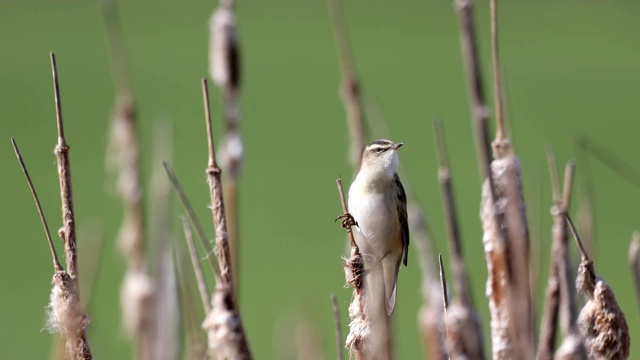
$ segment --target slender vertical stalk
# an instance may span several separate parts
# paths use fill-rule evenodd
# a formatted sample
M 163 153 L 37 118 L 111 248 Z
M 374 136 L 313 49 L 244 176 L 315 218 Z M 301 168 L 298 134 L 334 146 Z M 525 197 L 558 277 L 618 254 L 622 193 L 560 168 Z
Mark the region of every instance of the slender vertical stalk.
M 236 18 L 234 13 L 232 0 L 221 0 L 218 8 L 214 13 L 210 21 L 210 66 L 211 76 L 215 83 L 221 89 L 223 102 L 224 132 L 220 149 L 220 156 L 222 167 L 226 169 L 224 178 L 224 196 L 226 208 L 227 228 L 229 232 L 229 242 L 231 266 L 235 275 L 234 282 L 236 297 L 238 292 L 239 251 L 240 243 L 238 217 L 238 207 L 239 199 L 238 184 L 244 156 L 244 145 L 240 130 L 240 110 L 239 103 L 241 68 L 241 56 L 237 28 Z
M 11 141 L 16 155 L 22 170 L 25 176 L 37 209 L 41 222 L 43 226 L 48 243 L 55 272 L 60 272 L 64 271 L 58 259 L 57 253 L 54 246 L 53 241 L 51 237 L 48 225 L 40 203 L 39 198 L 36 191 L 28 171 L 18 147 L 14 139 L 12 137 Z
M 220 280 L 216 285 L 216 289 L 212 298 L 212 310 L 208 313 L 203 325 L 209 336 L 209 346 L 210 352 L 233 359 L 242 360 L 250 360 L 252 357 L 248 342 L 243 327 L 238 306 L 237 298 L 234 291 L 233 272 L 230 253 L 229 236 L 227 229 L 221 178 L 221 170 L 218 166 L 215 155 L 208 90 L 206 79 L 201 79 L 208 146 L 208 159 L 206 171 L 210 191 L 212 215 L 216 236 L 216 252 L 220 268 Z
M 52 300 L 51 304 L 53 321 L 58 323 L 58 327 L 66 338 L 67 346 L 74 359 L 91 359 L 92 357 L 86 333 L 86 327 L 89 320 L 87 316 L 83 314 L 79 290 L 79 280 L 77 256 L 77 244 L 71 178 L 71 171 L 69 157 L 69 147 L 65 139 L 58 74 L 55 55 L 50 53 L 53 78 L 58 138 L 54 151 L 56 157 L 60 188 L 63 228 L 59 231 L 59 235 L 64 241 L 67 272 L 57 272 L 54 276 L 54 290 L 51 296 Z
M 470 294 L 469 284 L 462 254 L 462 248 L 453 193 L 452 175 L 449 167 L 444 132 L 440 121 L 434 121 L 434 133 L 438 163 L 438 178 L 440 183 L 449 239 L 449 244 L 451 252 L 455 294 L 451 305 L 449 307 L 451 316 L 445 316 L 445 323 L 448 334 L 448 343 L 447 350 L 450 358 L 484 359 L 483 339 L 478 314 L 474 311 Z
M 198 255 L 190 228 L 187 219 L 183 217 L 182 220 L 185 239 L 187 244 L 192 265 L 196 279 L 196 282 L 198 286 L 198 290 L 201 297 L 203 307 L 206 313 L 211 312 L 211 305 L 209 297 L 209 291 L 207 287 L 202 268 L 200 264 Z
M 328 7 L 338 54 L 342 78 L 341 91 L 341 95 L 347 115 L 347 121 L 349 129 L 350 141 L 349 158 L 355 175 L 359 169 L 363 150 L 366 144 L 366 131 L 364 120 L 360 86 L 356 74 L 352 58 L 352 52 L 346 22 L 344 16 L 344 12 L 342 0 L 327 0 Z
M 336 182 L 340 198 L 343 214 L 336 219 L 343 219 L 342 226 L 346 229 L 351 248 L 350 257 L 345 261 L 344 266 L 345 275 L 347 283 L 353 287 L 353 298 L 349 310 L 349 314 L 351 321 L 349 325 L 350 331 L 347 337 L 346 343 L 351 355 L 358 360 L 362 360 L 366 359 L 364 351 L 369 338 L 371 323 L 367 310 L 366 302 L 364 294 L 364 260 L 353 235 L 352 225 L 355 225 L 355 221 L 348 211 L 341 179 L 337 179 Z

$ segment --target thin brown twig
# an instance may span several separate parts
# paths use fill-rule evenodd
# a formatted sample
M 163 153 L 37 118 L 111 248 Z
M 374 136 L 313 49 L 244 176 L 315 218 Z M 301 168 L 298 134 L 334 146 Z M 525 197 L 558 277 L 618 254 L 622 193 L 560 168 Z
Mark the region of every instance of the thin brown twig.
M 565 256 L 566 248 L 563 243 L 563 238 L 566 238 L 566 229 L 563 217 L 566 210 L 566 203 L 562 203 L 562 198 L 559 179 L 555 157 L 551 145 L 547 144 L 545 147 L 551 183 L 553 204 L 552 213 L 554 224 L 552 232 L 553 236 L 553 243 L 551 249 L 551 259 L 546 291 L 543 315 L 540 324 L 540 332 L 538 348 L 536 355 L 537 360 L 545 360 L 553 358 L 556 346 L 556 337 L 560 306 L 563 289 L 561 287 L 562 279 L 561 266 Z
M 568 247 L 568 229 L 562 218 L 558 218 L 557 223 L 562 224 L 559 236 L 561 240 L 560 260 L 558 269 L 560 282 L 560 323 L 565 336 L 569 336 L 569 334 L 575 332 L 575 325 L 577 314 L 574 290 L 573 286 Z M 569 161 L 565 166 L 563 191 L 562 196 L 562 209 L 565 214 L 569 209 L 571 197 L 573 190 L 573 182 L 575 170 L 575 162 Z
M 460 28 L 460 36 L 464 67 L 466 73 L 468 93 L 471 109 L 471 114 L 472 124 L 474 131 L 478 160 L 479 169 L 482 182 L 486 179 L 491 179 L 490 163 L 491 159 L 491 149 L 487 124 L 488 119 L 488 115 L 481 75 L 476 32 L 474 23 L 472 2 L 468 0 L 454 0 L 454 4 L 457 12 Z M 491 183 L 492 192 L 493 194 L 493 184 Z
M 202 226 L 196 216 L 192 206 L 187 197 L 175 173 L 169 164 L 165 161 L 163 165 L 173 187 L 187 215 L 187 217 L 199 238 L 202 246 L 206 254 L 205 256 L 209 261 L 212 272 L 217 282 L 220 278 L 220 271 L 213 255 L 213 251 L 206 236 Z
M 444 132 L 441 121 L 437 120 L 433 123 L 438 163 L 438 178 L 440 183 L 443 199 L 444 213 L 445 213 L 450 246 L 453 259 L 454 281 L 456 295 L 460 302 L 466 306 L 471 306 L 471 300 L 467 276 L 463 258 L 459 227 L 453 192 L 453 187 L 450 169 L 448 159 Z
M 71 184 L 71 175 L 69 159 L 69 147 L 64 136 L 64 132 L 61 99 L 59 88 L 59 82 L 55 56 L 54 53 L 50 53 L 54 88 L 54 93 L 56 108 L 56 115 L 58 135 L 58 142 L 54 150 L 56 155 L 60 182 L 63 222 L 64 227 L 61 234 L 65 243 L 65 250 L 67 265 L 67 270 L 70 276 L 76 281 L 78 277 L 77 258 L 76 231 L 75 227 L 73 203 Z
M 334 320 L 336 331 L 336 347 L 337 355 L 336 360 L 343 360 L 344 356 L 342 342 L 342 330 L 341 325 L 339 308 L 336 295 L 332 292 L 331 297 L 332 305 Z
M 497 0 L 490 0 L 491 24 L 491 38 L 493 78 L 495 107 L 496 127 L 496 140 L 498 141 L 502 140 L 506 137 L 505 130 L 503 110 L 502 91 L 501 77 L 499 63 L 499 47 L 498 20 L 497 22 L 498 12 Z
M 221 164 L 225 168 L 224 185 L 224 196 L 226 208 L 227 226 L 229 233 L 231 264 L 234 275 L 236 296 L 239 289 L 238 281 L 240 238 L 239 239 L 238 209 L 239 199 L 238 184 L 244 156 L 244 146 L 240 130 L 239 96 L 240 92 L 241 62 L 236 21 L 232 1 L 222 0 L 218 8 L 214 13 L 210 21 L 210 65 L 211 75 L 215 84 L 219 86 L 222 92 L 224 123 L 224 131 L 219 152 Z
M 197 302 L 194 298 L 194 287 L 192 278 L 188 275 L 186 255 L 183 247 L 175 246 L 173 248 L 174 261 L 176 265 L 177 277 L 177 290 L 179 298 L 179 303 L 182 315 L 181 318 L 184 331 L 184 359 L 195 360 L 209 359 L 206 355 L 207 348 L 204 334 L 201 327 L 202 321 Z
M 11 138 L 12 144 L 20 165 L 25 176 L 32 195 L 34 199 L 38 213 L 46 235 L 52 259 L 55 272 L 60 272 L 64 270 L 59 262 L 58 258 L 50 233 L 47 222 L 40 203 L 37 193 L 33 184 L 25 163 L 19 150 L 17 144 L 13 138 Z
M 588 255 L 578 234 L 574 224 L 570 217 L 568 213 L 565 213 L 565 218 L 568 224 L 572 234 L 579 249 L 581 256 L 582 261 L 588 261 L 590 260 Z
M 586 149 L 577 140 L 575 148 L 576 160 L 580 167 L 580 190 L 579 195 L 577 220 L 579 221 L 580 233 L 586 249 L 591 249 L 596 240 L 596 226 L 597 228 L 596 218 L 595 193 L 592 174 L 589 157 Z
M 203 325 L 209 333 L 209 349 L 216 350 L 220 346 L 224 346 L 228 357 L 240 359 L 251 359 L 252 357 L 247 338 L 243 328 L 236 296 L 234 290 L 233 272 L 230 255 L 229 236 L 227 229 L 221 177 L 221 171 L 216 162 L 210 112 L 207 82 L 205 78 L 201 81 L 208 141 L 208 152 L 209 156 L 206 171 L 210 192 L 212 216 L 216 235 L 216 252 L 220 268 L 220 281 L 216 286 L 216 292 L 213 297 L 214 304 Z M 222 321 L 227 333 L 224 340 L 225 345 L 212 343 L 212 338 L 219 337 L 215 334 L 221 329 L 216 325 Z M 233 318 L 232 323 L 228 318 Z
M 366 140 L 366 127 L 365 129 L 360 86 L 355 71 L 355 67 L 353 63 L 351 46 L 344 16 L 344 12 L 342 0 L 327 0 L 330 18 L 332 22 L 332 27 L 337 48 L 342 78 L 341 90 L 341 94 L 347 115 L 347 119 L 349 128 L 350 140 L 349 158 L 355 174 L 360 166 L 361 159 Z
M 202 78 L 201 82 L 207 135 L 208 151 L 208 160 L 206 172 L 210 189 L 211 202 L 211 206 L 216 235 L 216 249 L 220 270 L 220 275 L 221 281 L 230 286 L 234 285 L 232 270 L 228 234 L 226 226 L 226 220 L 224 202 L 222 197 L 221 170 L 216 162 L 216 158 L 212 127 L 207 80 Z
M 441 287 L 443 304 L 444 313 L 445 319 L 447 316 L 447 310 L 449 306 L 446 277 L 441 254 L 439 254 L 438 257 L 439 266 L 440 282 Z M 448 333 L 448 328 L 447 330 L 447 335 Z
M 209 293 L 204 276 L 191 231 L 188 221 L 185 217 L 181 217 L 185 239 L 188 247 L 189 253 L 197 284 L 203 307 L 207 314 L 211 310 L 211 304 L 209 298 Z
M 64 135 L 63 117 L 58 75 L 55 54 L 50 52 L 56 109 L 56 117 L 58 141 L 54 149 L 57 165 L 60 188 L 63 228 L 59 230 L 59 235 L 64 241 L 67 272 L 57 272 L 54 276 L 54 282 L 62 291 L 62 296 L 66 297 L 70 303 L 66 309 L 74 309 L 67 312 L 64 319 L 58 321 L 67 322 L 63 326 L 68 346 L 76 359 L 91 359 L 92 356 L 86 333 L 87 317 L 82 312 L 79 288 L 79 279 L 77 257 L 76 233 L 72 191 L 71 172 L 69 157 L 69 148 Z

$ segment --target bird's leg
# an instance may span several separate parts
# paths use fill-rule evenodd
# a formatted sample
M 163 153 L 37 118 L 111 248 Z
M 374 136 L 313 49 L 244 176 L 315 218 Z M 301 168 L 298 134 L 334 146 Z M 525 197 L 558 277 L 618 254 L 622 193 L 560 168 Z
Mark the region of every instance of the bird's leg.
M 353 226 L 358 226 L 358 224 L 350 213 L 346 213 L 341 215 L 336 218 L 335 221 L 342 219 L 341 226 L 346 229 L 347 229 Z

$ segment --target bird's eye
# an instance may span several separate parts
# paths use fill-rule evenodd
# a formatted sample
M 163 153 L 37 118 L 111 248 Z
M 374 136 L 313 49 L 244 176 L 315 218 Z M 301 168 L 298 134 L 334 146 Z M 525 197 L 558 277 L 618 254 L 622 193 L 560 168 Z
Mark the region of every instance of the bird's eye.
M 379 153 L 383 151 L 383 148 L 379 147 L 377 147 L 376 149 L 375 147 L 375 151 Z

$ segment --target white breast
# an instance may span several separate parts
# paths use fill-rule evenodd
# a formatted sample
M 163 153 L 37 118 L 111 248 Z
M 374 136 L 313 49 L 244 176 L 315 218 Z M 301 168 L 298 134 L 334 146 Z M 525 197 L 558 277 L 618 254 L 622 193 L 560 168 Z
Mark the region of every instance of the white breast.
M 362 252 L 379 256 L 385 256 L 391 249 L 392 243 L 395 237 L 395 222 L 392 221 L 393 216 L 397 216 L 394 210 L 389 207 L 389 202 L 385 200 L 385 189 L 378 189 L 370 187 L 363 181 L 364 177 L 359 174 L 349 190 L 349 211 L 359 225 L 353 228 L 355 240 Z

